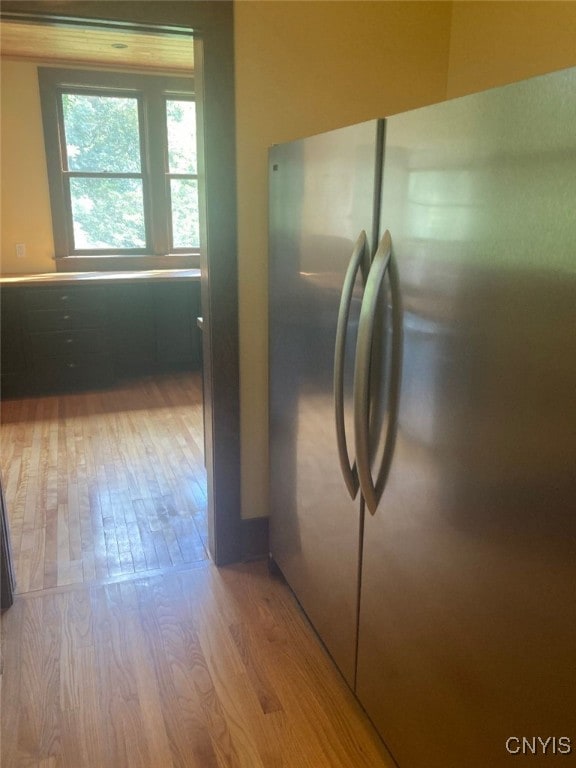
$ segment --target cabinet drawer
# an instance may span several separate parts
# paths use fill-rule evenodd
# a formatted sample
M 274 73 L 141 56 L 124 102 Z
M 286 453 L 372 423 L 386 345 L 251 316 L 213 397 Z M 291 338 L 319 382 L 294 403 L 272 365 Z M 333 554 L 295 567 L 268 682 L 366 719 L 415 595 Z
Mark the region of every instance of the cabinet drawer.
M 30 290 L 26 292 L 26 306 L 28 310 L 71 309 L 101 310 L 104 306 L 105 296 L 102 287 L 92 286 L 77 287 L 64 287 Z
M 2 375 L 9 374 L 16 374 L 24 371 L 25 365 L 24 351 L 23 328 L 21 306 L 21 294 L 13 290 L 2 290 L 0 305 L 0 370 Z
M 103 321 L 102 315 L 99 310 L 86 309 L 62 309 L 46 310 L 30 310 L 27 314 L 28 328 L 31 333 L 37 332 L 73 329 L 96 328 L 102 325 Z
M 45 357 L 38 357 L 33 364 L 34 384 L 39 391 L 62 389 L 86 388 L 104 386 L 110 384 L 113 379 L 112 367 L 108 358 L 103 355 L 84 356 L 80 355 L 55 358 Z
M 101 354 L 105 352 L 105 342 L 103 334 L 97 329 L 85 329 L 83 330 L 58 331 L 30 333 L 29 339 L 32 354 L 49 357 L 76 354 L 86 355 Z

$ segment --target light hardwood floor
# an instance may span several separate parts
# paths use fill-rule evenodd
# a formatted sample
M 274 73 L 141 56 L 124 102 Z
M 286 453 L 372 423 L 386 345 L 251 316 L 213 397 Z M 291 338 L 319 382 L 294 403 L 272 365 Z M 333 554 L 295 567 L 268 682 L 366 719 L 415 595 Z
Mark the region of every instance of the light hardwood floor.
M 202 403 L 200 374 L 183 373 L 126 382 L 123 386 L 108 390 L 3 401 L 1 411 L 1 467 L 10 525 L 18 593 L 58 586 L 112 578 L 206 559 L 206 484 L 203 460 Z
M 3 403 L 2 449 L 9 511 L 14 520 L 19 590 L 14 604 L 2 617 L 0 765 L 4 768 L 389 768 L 393 765 L 367 719 L 311 629 L 288 588 L 261 561 L 216 569 L 203 547 L 205 515 L 199 378 L 183 375 L 129 384 L 114 391 Z M 189 519 L 194 528 L 182 529 L 184 519 Z M 75 510 L 66 523 L 64 511 Z
M 286 585 L 269 576 L 265 562 L 219 568 L 207 562 L 183 570 L 106 585 L 91 584 L 20 595 L 3 619 L 5 637 L 1 761 L 2 768 L 227 768 L 384 768 L 390 765 L 366 718 L 302 616 Z

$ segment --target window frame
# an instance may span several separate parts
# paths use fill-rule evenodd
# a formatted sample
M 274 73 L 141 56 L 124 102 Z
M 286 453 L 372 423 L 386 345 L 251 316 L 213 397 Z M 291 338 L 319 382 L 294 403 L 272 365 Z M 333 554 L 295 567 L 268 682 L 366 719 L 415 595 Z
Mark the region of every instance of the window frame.
M 170 170 L 168 164 L 168 140 L 166 118 L 166 102 L 171 99 L 195 101 L 194 78 L 187 76 L 129 73 L 107 70 L 86 70 L 39 67 L 38 72 L 52 218 L 56 266 L 58 271 L 67 271 L 198 267 L 200 259 L 200 248 L 174 248 L 172 241 L 172 223 L 170 193 Z M 79 249 L 74 247 L 72 212 L 69 179 L 78 174 L 68 170 L 61 94 L 66 92 L 90 95 L 136 97 L 138 101 L 141 167 L 141 173 L 120 175 L 142 177 L 146 247 L 133 249 Z M 186 174 L 187 178 L 199 179 L 197 174 Z

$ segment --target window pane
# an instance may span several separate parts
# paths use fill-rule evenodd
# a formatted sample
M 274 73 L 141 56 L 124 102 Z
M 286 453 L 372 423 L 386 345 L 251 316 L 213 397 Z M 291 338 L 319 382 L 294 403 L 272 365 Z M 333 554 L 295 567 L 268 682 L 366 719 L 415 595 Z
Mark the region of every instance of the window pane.
M 64 93 L 62 97 L 68 167 L 72 171 L 107 172 L 128 173 L 141 171 L 138 105 L 137 97 L 117 97 L 71 94 Z
M 142 180 L 135 179 L 71 178 L 70 183 L 75 249 L 121 249 L 144 248 L 146 244 Z
M 167 100 L 166 104 L 167 120 L 168 148 L 169 172 L 197 174 L 196 147 L 196 114 L 194 101 L 172 100 Z
M 183 179 L 171 179 L 171 196 L 173 243 L 173 248 L 196 248 L 200 247 L 199 230 L 198 197 L 198 185 L 197 180 Z

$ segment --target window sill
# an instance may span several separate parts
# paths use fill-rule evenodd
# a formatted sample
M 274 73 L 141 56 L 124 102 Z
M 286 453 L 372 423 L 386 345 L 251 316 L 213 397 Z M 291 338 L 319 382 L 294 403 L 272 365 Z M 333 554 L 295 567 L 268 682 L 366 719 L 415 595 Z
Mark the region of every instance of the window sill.
M 166 270 L 199 268 L 200 258 L 199 254 L 169 254 L 162 256 L 153 256 L 95 255 L 71 256 L 55 258 L 56 272 L 128 271 L 168 269 Z

